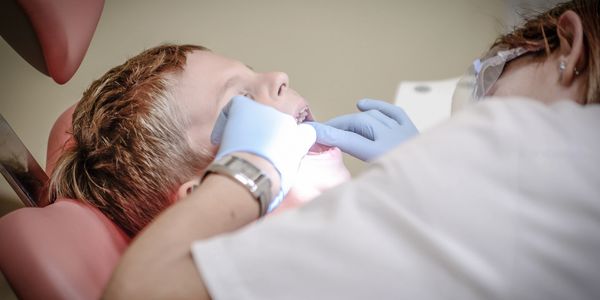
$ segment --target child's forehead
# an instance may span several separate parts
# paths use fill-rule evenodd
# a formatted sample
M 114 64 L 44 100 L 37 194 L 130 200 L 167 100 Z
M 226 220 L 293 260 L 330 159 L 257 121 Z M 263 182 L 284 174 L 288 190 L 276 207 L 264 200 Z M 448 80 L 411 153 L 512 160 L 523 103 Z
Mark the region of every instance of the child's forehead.
M 186 68 L 203 69 L 210 71 L 218 71 L 222 69 L 225 69 L 237 67 L 237 68 L 241 67 L 248 68 L 248 66 L 237 60 L 209 51 L 196 50 L 192 52 L 187 59 Z
M 255 73 L 249 66 L 237 60 L 209 51 L 193 51 L 188 57 L 181 79 L 183 85 L 195 85 L 204 89 L 209 88 L 223 88 L 231 79 L 241 77 L 246 78 L 250 75 Z

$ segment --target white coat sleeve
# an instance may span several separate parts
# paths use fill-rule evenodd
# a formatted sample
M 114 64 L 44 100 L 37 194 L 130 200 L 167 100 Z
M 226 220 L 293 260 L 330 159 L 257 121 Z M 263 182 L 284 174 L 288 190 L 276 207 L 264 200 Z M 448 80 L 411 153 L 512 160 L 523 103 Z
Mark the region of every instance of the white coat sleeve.
M 598 107 L 584 108 L 568 102 L 547 106 L 531 101 L 514 99 L 487 101 L 454 117 L 447 123 L 397 148 L 374 164 L 361 176 L 326 193 L 301 209 L 262 220 L 238 232 L 193 243 L 192 255 L 213 299 L 592 299 L 600 295 L 600 173 L 600 142 L 595 133 L 600 126 Z

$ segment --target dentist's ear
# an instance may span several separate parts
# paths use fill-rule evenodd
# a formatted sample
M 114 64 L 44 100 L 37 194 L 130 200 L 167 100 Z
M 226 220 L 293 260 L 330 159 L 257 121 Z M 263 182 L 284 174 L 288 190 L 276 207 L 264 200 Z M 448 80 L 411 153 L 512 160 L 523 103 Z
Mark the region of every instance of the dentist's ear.
M 587 58 L 585 52 L 584 38 L 582 22 L 580 18 L 575 12 L 569 10 L 560 15 L 557 25 L 557 34 L 560 40 L 559 53 L 559 67 L 560 76 L 559 80 L 562 85 L 567 86 L 571 85 L 576 77 L 584 72 L 587 64 Z
M 199 177 L 195 177 L 188 181 L 187 181 L 180 186 L 177 191 L 177 196 L 176 200 L 178 201 L 186 197 L 194 191 L 200 184 L 200 179 Z

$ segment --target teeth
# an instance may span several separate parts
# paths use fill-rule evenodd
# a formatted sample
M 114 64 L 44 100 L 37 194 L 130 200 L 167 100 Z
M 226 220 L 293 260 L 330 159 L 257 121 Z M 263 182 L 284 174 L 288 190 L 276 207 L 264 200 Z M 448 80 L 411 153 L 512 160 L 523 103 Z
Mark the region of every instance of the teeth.
M 305 121 L 308 116 L 308 107 L 304 107 L 298 114 L 296 118 L 297 123 L 299 124 Z

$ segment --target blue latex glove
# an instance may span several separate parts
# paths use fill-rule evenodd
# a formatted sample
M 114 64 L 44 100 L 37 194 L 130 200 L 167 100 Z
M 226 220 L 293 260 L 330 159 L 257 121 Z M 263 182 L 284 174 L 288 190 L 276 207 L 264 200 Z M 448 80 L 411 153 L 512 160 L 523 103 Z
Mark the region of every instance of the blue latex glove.
M 307 122 L 316 129 L 318 143 L 329 146 L 335 146 L 347 153 L 364 161 L 369 161 L 390 150 L 402 142 L 418 134 L 418 131 L 403 109 L 399 107 L 380 100 L 364 99 L 357 102 L 357 107 L 362 112 L 353 114 L 345 115 L 334 118 L 324 123 Z
M 306 155 L 311 146 L 315 143 L 316 137 L 315 130 L 310 125 L 304 124 L 298 125 L 294 118 L 273 108 L 256 102 L 246 97 L 236 96 L 224 108 L 218 117 L 211 135 L 211 142 L 216 145 L 220 144 L 216 159 L 233 152 L 245 152 L 257 155 L 269 161 L 279 173 L 281 181 L 281 190 L 272 202 L 268 209 L 268 213 L 278 206 L 291 187 L 296 176 L 301 159 Z

